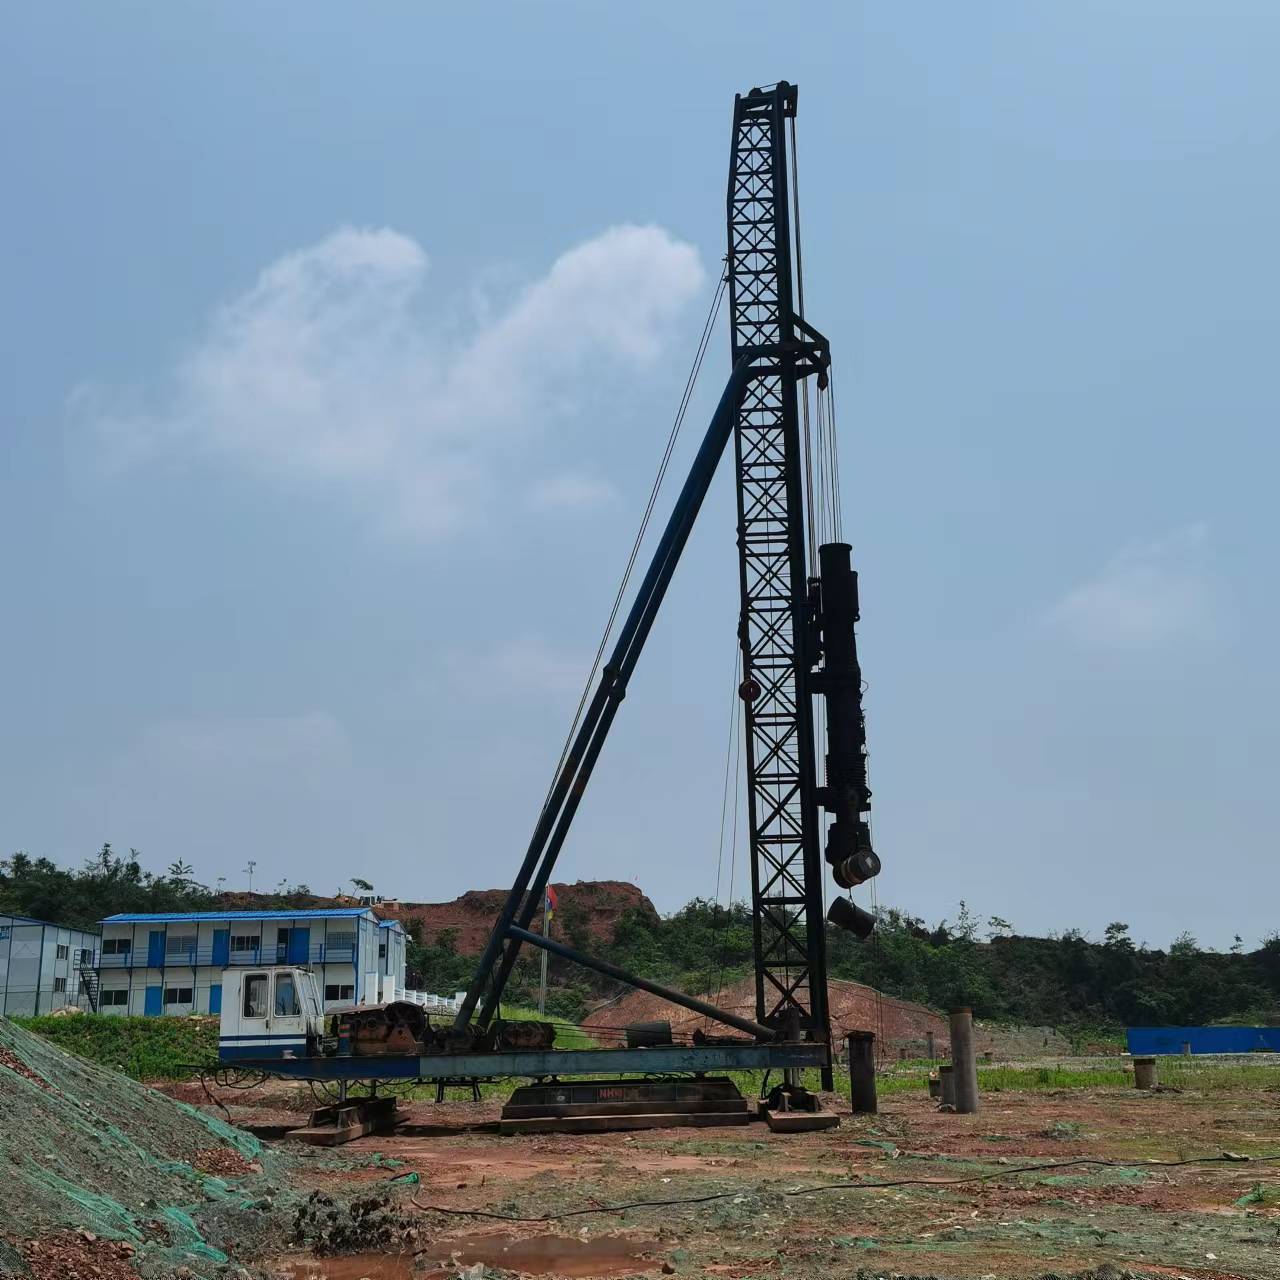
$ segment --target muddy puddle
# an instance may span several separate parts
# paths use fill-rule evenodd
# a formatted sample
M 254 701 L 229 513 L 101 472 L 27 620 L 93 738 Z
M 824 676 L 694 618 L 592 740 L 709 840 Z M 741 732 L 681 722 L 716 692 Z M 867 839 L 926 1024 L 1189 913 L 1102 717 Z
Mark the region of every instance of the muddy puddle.
M 424 1248 L 416 1259 L 411 1255 L 354 1255 L 345 1257 L 296 1259 L 283 1264 L 277 1273 L 288 1280 L 443 1280 L 457 1276 L 460 1268 L 471 1267 L 478 1263 L 533 1275 L 553 1275 L 587 1280 L 659 1269 L 662 1247 L 659 1241 L 613 1236 L 584 1239 L 549 1235 L 522 1237 L 502 1233 L 457 1238 Z

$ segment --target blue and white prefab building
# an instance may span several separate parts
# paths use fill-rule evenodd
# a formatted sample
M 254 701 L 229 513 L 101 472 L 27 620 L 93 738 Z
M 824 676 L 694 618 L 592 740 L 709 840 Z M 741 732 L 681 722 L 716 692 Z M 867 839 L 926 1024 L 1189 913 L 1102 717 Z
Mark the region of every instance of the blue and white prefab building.
M 225 969 L 286 964 L 313 968 L 327 1008 L 392 998 L 405 987 L 404 932 L 398 921 L 380 921 L 371 909 L 354 907 L 307 910 L 133 914 L 115 915 L 102 920 L 99 1005 L 100 1012 L 144 1016 L 220 1014 Z
M 18 1016 L 46 1014 L 67 1006 L 87 1007 L 87 980 L 92 977 L 96 965 L 99 935 L 31 918 L 0 914 L 0 1015 Z

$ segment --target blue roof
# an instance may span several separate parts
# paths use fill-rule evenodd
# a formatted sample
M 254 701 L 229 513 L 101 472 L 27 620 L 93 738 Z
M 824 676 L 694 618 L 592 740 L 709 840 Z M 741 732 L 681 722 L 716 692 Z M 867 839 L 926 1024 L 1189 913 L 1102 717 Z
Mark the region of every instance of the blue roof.
M 400 920 L 392 918 L 379 920 L 379 928 L 403 928 Z
M 333 918 L 354 918 L 371 914 L 368 908 L 327 908 L 306 910 L 212 911 L 192 912 L 117 914 L 104 918 L 101 923 L 111 923 L 208 922 L 231 921 Z

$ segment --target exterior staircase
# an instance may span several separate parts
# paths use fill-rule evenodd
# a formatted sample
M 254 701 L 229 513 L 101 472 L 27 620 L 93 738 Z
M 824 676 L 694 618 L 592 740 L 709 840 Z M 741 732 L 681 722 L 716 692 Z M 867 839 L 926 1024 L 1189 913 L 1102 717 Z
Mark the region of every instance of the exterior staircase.
M 100 985 L 100 977 L 96 969 L 90 966 L 81 964 L 78 969 L 80 982 L 79 989 L 79 1000 L 87 1000 L 90 1012 L 98 1012 Z

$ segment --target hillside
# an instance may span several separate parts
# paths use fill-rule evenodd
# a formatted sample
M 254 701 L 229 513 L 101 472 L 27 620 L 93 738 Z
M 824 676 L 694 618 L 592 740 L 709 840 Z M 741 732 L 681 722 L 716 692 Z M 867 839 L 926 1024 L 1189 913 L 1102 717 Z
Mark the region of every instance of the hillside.
M 837 929 L 827 934 L 830 977 L 860 983 L 902 1000 L 939 1010 L 969 1004 L 980 1019 L 1110 1033 L 1126 1025 L 1193 1025 L 1211 1022 L 1280 1021 L 1280 933 L 1247 952 L 1240 940 L 1227 952 L 1208 950 L 1184 933 L 1164 951 L 1133 939 L 1125 922 L 1113 921 L 1096 940 L 1073 928 L 1049 937 L 1021 936 L 1006 919 L 982 920 L 961 902 L 957 918 L 932 925 L 897 909 L 881 909 L 879 928 L 866 944 Z M 584 881 L 556 886 L 560 901 L 553 928 L 555 937 L 633 972 L 692 992 L 728 987 L 749 972 L 753 958 L 750 909 L 740 901 L 727 908 L 696 899 L 669 916 L 660 916 L 644 893 L 630 882 Z M 355 898 L 319 896 L 300 884 L 272 894 L 214 893 L 195 879 L 191 866 L 175 861 L 164 876 L 144 871 L 134 850 L 122 857 L 107 845 L 77 870 L 19 852 L 0 860 L 0 910 L 82 927 L 118 911 L 301 909 L 353 904 Z M 471 890 L 448 902 L 392 901 L 378 904 L 378 912 L 403 920 L 412 940 L 408 951 L 409 985 L 446 994 L 469 984 L 478 953 L 502 905 L 505 889 Z M 548 1010 L 560 1017 L 578 1017 L 619 990 L 559 960 L 551 961 Z M 505 994 L 514 1003 L 536 1003 L 540 964 L 526 946 Z
M 508 893 L 505 889 L 470 890 L 452 901 L 432 903 L 402 901 L 380 904 L 377 909 L 381 915 L 420 925 L 422 942 L 438 945 L 447 934 L 457 955 L 476 955 L 483 949 Z M 560 937 L 567 932 L 583 942 L 611 944 L 623 919 L 636 912 L 656 922 L 659 915 L 648 897 L 635 885 L 618 881 L 579 881 L 572 884 L 552 884 L 559 902 L 555 917 Z
M 932 1034 L 934 1052 L 940 1056 L 950 1051 L 950 1025 L 945 1011 L 888 996 L 865 984 L 834 978 L 828 984 L 832 1032 L 837 1043 L 853 1030 L 874 1031 L 881 1055 L 895 1057 L 901 1051 L 912 1057 L 926 1056 Z M 635 991 L 591 1009 L 583 1024 L 588 1028 L 621 1028 L 633 1022 L 668 1020 L 678 1041 L 700 1028 L 713 1034 L 733 1034 L 704 1016 L 677 1007 L 644 992 Z M 993 1026 L 979 1022 L 974 1029 L 977 1052 L 998 1057 L 1047 1052 L 1070 1053 L 1071 1043 L 1050 1028 Z M 746 1018 L 755 1018 L 755 980 L 747 976 L 722 988 L 698 994 L 718 1007 Z

